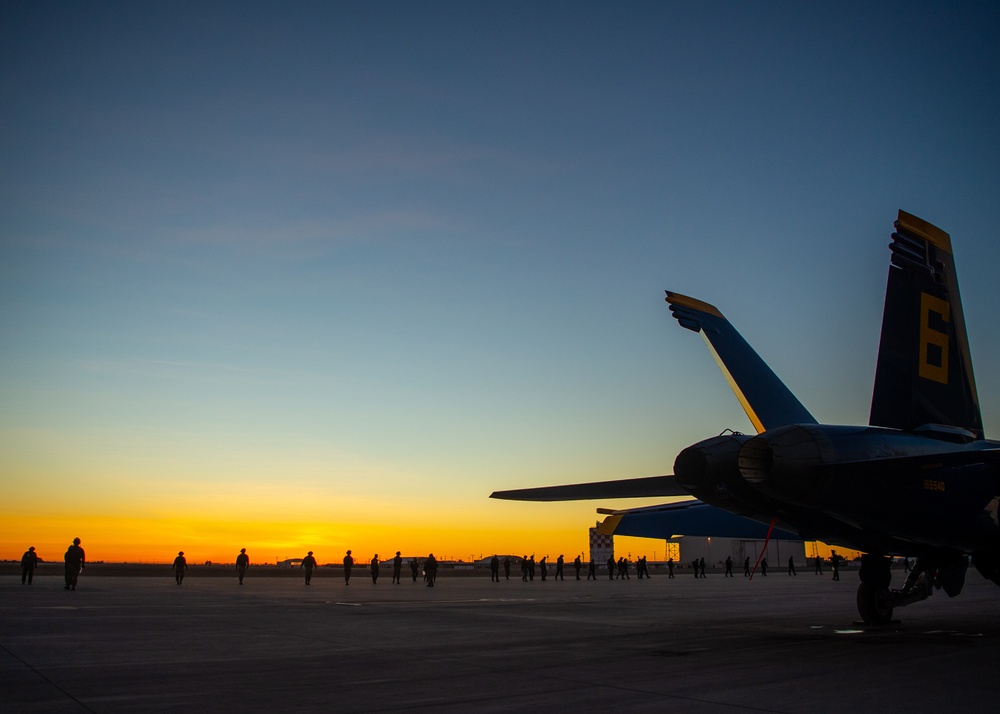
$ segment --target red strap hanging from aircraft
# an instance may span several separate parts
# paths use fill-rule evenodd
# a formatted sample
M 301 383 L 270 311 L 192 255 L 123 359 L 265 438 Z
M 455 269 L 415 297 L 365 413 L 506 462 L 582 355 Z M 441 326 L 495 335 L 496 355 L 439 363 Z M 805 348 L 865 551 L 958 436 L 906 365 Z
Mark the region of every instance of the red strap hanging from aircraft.
M 758 557 L 750 576 L 750 581 L 752 581 L 753 576 L 756 572 L 759 564 L 766 553 L 767 549 L 776 521 L 776 517 L 772 517 L 766 536 L 764 547 Z

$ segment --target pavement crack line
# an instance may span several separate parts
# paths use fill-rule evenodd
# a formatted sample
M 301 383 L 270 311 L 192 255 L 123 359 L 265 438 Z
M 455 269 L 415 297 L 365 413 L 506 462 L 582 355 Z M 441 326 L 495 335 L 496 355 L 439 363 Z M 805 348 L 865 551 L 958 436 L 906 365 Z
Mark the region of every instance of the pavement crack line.
M 96 712 L 58 684 L 45 675 L 38 669 L 19 656 L 4 645 L 0 644 L 0 648 L 10 656 L 51 686 L 86 711 L 92 714 L 96 714 Z

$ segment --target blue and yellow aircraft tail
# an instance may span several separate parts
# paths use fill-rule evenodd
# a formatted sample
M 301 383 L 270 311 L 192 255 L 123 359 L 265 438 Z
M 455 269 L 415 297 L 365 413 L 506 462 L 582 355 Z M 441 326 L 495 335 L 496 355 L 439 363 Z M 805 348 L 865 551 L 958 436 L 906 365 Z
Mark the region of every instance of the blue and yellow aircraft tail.
M 890 266 L 869 425 L 907 432 L 933 434 L 934 439 L 967 443 L 984 437 L 950 238 L 943 230 L 900 210 L 892 238 Z M 674 535 L 711 533 L 760 537 L 762 524 L 774 524 L 780 537 L 808 537 L 831 532 L 851 541 L 864 540 L 846 524 L 817 508 L 806 509 L 788 499 L 779 499 L 744 478 L 742 461 L 748 436 L 724 433 L 684 449 L 674 463 L 674 475 L 494 492 L 492 498 L 541 501 L 689 495 L 699 499 L 635 509 L 598 510 L 608 516 L 601 530 L 622 535 L 668 538 Z M 665 297 L 673 316 L 682 327 L 700 333 L 758 434 L 788 427 L 817 425 L 817 421 L 714 305 L 668 290 Z M 965 459 L 987 460 L 987 455 L 979 453 Z
M 878 359 L 869 421 L 870 425 L 912 431 L 924 425 L 940 425 L 965 430 L 975 439 L 983 439 L 983 427 L 950 238 L 948 234 L 927 222 L 900 210 L 890 246 L 891 254 Z
M 943 230 L 900 210 L 892 233 L 891 257 L 869 422 L 867 426 L 819 424 L 714 305 L 667 291 L 671 312 L 682 327 L 700 333 L 757 432 L 756 437 L 727 430 L 683 449 L 674 461 L 674 476 L 494 493 L 492 497 L 543 500 L 630 496 L 656 492 L 666 495 L 676 486 L 698 500 L 599 512 L 608 515 L 600 527 L 603 533 L 668 539 L 679 535 L 720 536 L 739 539 L 778 538 L 817 540 L 862 551 L 857 598 L 858 611 L 865 623 L 889 623 L 895 608 L 921 601 L 940 588 L 952 598 L 961 592 L 970 561 L 982 575 L 1000 585 L 1000 442 L 985 439 L 950 238 Z M 917 557 L 901 588 L 891 589 L 891 556 L 904 554 Z

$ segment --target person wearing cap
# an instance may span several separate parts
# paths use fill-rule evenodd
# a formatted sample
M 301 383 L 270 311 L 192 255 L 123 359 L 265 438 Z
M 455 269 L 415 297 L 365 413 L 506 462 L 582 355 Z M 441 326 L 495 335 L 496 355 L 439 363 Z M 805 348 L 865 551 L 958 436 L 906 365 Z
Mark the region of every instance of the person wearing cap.
M 351 554 L 353 552 L 348 549 L 343 559 L 344 574 L 345 580 L 345 585 L 349 585 L 349 581 L 354 560 Z
M 236 568 L 238 575 L 240 585 L 242 585 L 249 563 L 249 557 L 246 552 L 246 548 L 242 548 L 236 559 Z
M 424 568 L 428 587 L 433 587 L 436 577 L 438 566 L 438 562 L 431 552 L 424 563 Z
M 33 545 L 23 555 L 21 560 L 22 574 L 22 586 L 26 583 L 30 585 L 32 584 L 34 568 L 37 566 L 38 558 Z
M 400 584 L 401 576 L 402 560 L 400 551 L 396 551 L 393 561 L 393 571 L 392 582 L 396 584 Z
M 179 551 L 179 552 L 173 563 L 173 568 L 177 585 L 181 585 L 184 577 L 185 572 L 188 566 L 184 555 L 184 551 Z
M 305 568 L 305 585 L 310 585 L 313 569 L 317 567 L 317 562 L 313 555 L 313 551 L 308 551 L 307 556 L 304 557 L 300 565 L 300 569 Z
M 85 554 L 84 549 L 80 546 L 81 540 L 78 536 L 68 548 L 64 557 L 65 567 L 65 590 L 75 590 L 79 574 L 85 566 Z

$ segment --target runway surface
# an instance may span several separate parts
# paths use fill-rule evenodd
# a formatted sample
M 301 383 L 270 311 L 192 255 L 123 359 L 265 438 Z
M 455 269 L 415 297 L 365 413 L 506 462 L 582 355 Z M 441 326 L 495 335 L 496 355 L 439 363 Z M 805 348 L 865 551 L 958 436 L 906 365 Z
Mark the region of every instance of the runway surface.
M 349 587 L 331 573 L 306 587 L 299 577 L 256 577 L 252 569 L 241 588 L 234 577 L 198 577 L 196 570 L 178 587 L 164 568 L 164 577 L 81 577 L 77 591 L 66 592 L 58 576 L 37 577 L 30 588 L 11 575 L 0 576 L 0 708 L 5 712 L 133 712 L 137 711 L 340 712 L 431 711 L 435 712 L 630 711 L 731 712 L 994 711 L 1000 690 L 996 667 L 1000 650 L 1000 590 L 970 570 L 964 594 L 952 600 L 940 592 L 928 601 L 896 611 L 901 622 L 877 629 L 857 625 L 854 603 L 857 575 L 848 571 L 840 582 L 810 573 L 734 579 L 655 576 L 649 581 L 549 581 L 491 583 L 487 575 L 442 577 L 433 589 L 406 579 L 400 586 L 356 576 Z

